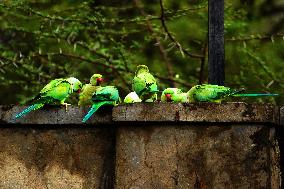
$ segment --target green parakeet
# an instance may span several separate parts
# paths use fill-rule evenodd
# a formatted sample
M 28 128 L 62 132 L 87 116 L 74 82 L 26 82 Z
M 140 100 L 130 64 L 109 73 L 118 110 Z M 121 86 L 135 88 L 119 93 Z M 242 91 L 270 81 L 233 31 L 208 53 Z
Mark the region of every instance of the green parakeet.
M 181 89 L 175 88 L 168 88 L 166 89 L 162 92 L 161 99 L 162 102 L 180 102 L 182 103 L 189 102 L 187 93 L 183 93 Z
M 157 100 L 157 95 L 158 89 L 157 85 L 156 80 L 153 75 L 149 73 L 149 70 L 147 66 L 145 65 L 138 65 L 135 74 L 135 76 L 132 83 L 132 88 L 136 93 L 142 101 L 149 102 L 153 102 Z
M 135 92 L 132 92 L 128 94 L 124 99 L 124 103 L 131 103 L 142 102 L 142 101 L 139 97 Z
M 90 79 L 90 83 L 84 85 L 80 94 L 79 97 L 78 105 L 81 106 L 85 106 L 94 104 L 92 102 L 92 96 L 95 91 L 100 87 L 102 82 L 103 82 L 103 79 L 101 74 L 94 74 Z
M 91 108 L 85 116 L 82 121 L 82 122 L 86 122 L 100 107 L 106 105 L 110 105 L 114 106 L 117 105 L 120 100 L 119 93 L 116 87 L 112 86 L 108 86 L 104 87 L 101 87 L 97 89 L 94 93 L 92 97 L 93 104 Z
M 244 89 L 237 90 L 229 88 L 229 87 L 214 85 L 208 84 L 204 84 L 202 85 L 197 85 L 191 88 L 187 93 L 189 98 L 189 102 L 214 102 L 219 103 L 223 100 L 227 98 L 232 96 L 235 97 L 251 97 L 270 96 L 276 96 L 279 94 L 238 94 L 244 91 Z
M 21 117 L 25 115 L 34 110 L 40 109 L 41 108 L 46 104 L 56 105 L 57 104 L 65 105 L 67 111 L 67 105 L 71 105 L 64 102 L 69 96 L 71 94 L 80 90 L 82 86 L 82 83 L 77 79 L 73 77 L 70 77 L 66 79 L 61 78 L 59 79 L 55 79 L 49 82 L 39 93 L 35 98 L 33 104 L 15 116 L 16 119 Z

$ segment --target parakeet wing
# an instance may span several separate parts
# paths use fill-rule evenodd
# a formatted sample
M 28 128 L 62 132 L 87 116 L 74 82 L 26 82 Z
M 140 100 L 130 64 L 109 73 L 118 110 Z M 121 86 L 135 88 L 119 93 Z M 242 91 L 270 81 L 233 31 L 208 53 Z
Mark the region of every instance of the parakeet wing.
M 157 87 L 156 80 L 153 76 L 153 75 L 147 72 L 145 73 L 141 73 L 134 77 L 132 85 L 133 90 L 139 95 L 146 91 L 157 91 Z
M 230 88 L 222 86 L 214 85 L 209 85 L 205 84 L 203 85 L 199 85 L 195 86 L 195 90 L 196 90 L 193 96 L 197 101 L 212 101 L 221 99 L 226 97 L 235 92 L 235 91 L 230 89 Z
M 62 82 L 64 81 L 68 82 L 64 79 L 62 78 L 58 79 L 55 79 L 49 82 L 40 92 L 41 93 L 45 93 L 57 86 Z
M 92 99 L 94 102 L 99 101 L 118 101 L 119 99 L 119 93 L 117 89 L 115 87 L 111 86 L 107 86 L 105 87 L 101 87 L 93 94 Z
M 64 82 L 64 81 L 62 82 L 55 87 L 52 88 L 44 94 L 41 96 L 46 96 L 51 97 L 57 100 L 61 100 L 60 101 L 67 98 L 72 92 L 71 86 L 68 82 Z

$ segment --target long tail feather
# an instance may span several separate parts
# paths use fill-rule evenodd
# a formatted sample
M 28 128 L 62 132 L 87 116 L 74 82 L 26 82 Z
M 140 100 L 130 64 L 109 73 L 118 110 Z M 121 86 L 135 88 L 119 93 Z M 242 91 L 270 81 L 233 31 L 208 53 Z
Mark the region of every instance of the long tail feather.
M 230 96 L 234 96 L 237 95 L 242 92 L 246 90 L 243 88 L 236 90 L 230 94 Z
M 269 94 L 263 93 L 265 94 L 235 94 L 232 96 L 241 97 L 255 97 L 270 96 L 278 96 L 278 94 Z
M 32 105 L 25 109 L 21 112 L 15 116 L 15 119 L 17 119 L 29 113 L 34 110 L 41 108 L 44 104 L 40 103 L 41 104 L 36 104 Z
M 85 123 L 101 106 L 108 104 L 112 104 L 114 102 L 108 101 L 104 101 L 100 102 L 94 103 L 89 111 L 84 117 L 82 121 L 83 122 Z

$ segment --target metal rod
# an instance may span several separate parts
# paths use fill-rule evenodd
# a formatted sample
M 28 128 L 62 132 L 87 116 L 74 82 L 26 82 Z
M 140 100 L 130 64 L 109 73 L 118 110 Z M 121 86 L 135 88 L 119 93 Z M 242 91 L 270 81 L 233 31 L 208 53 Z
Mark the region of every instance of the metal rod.
M 224 0 L 207 0 L 209 1 L 208 20 L 209 27 L 208 38 L 208 53 L 209 75 L 208 82 L 211 84 L 224 85 L 225 77 L 225 66 L 224 59 L 225 61 L 224 50 Z

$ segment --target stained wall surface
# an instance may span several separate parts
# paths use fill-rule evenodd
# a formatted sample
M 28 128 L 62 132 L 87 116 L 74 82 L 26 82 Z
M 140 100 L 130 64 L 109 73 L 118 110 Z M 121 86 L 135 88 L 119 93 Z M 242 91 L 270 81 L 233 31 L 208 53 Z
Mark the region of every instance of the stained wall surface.
M 67 112 L 62 108 L 51 107 L 33 112 L 19 120 L 13 120 L 14 115 L 25 108 L 20 106 L 0 106 L 1 123 L 15 123 L 11 124 L 0 125 L 0 188 L 119 188 L 158 188 L 190 188 L 194 189 L 225 188 L 280 188 L 280 152 L 275 136 L 275 128 L 281 127 L 279 122 L 283 123 L 283 110 L 271 105 L 263 104 L 230 103 L 220 104 L 200 103 L 202 104 L 139 103 L 130 105 L 120 105 L 113 108 L 108 107 L 98 111 L 86 125 L 80 123 L 88 108 L 69 107 Z M 44 125 L 26 125 L 42 123 Z

